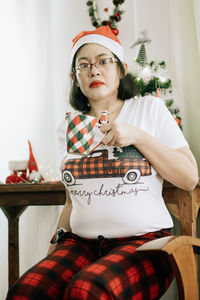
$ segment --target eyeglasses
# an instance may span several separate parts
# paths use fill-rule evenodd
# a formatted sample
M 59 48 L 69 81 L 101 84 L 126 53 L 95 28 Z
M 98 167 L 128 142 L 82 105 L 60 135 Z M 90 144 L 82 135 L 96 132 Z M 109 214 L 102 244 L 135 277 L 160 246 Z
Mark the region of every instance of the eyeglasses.
M 94 66 L 100 70 L 106 69 L 110 67 L 113 63 L 117 63 L 118 61 L 116 59 L 112 58 L 102 58 L 93 63 L 82 63 L 74 67 L 74 71 L 79 74 L 80 73 L 87 72 L 91 70 L 92 66 Z

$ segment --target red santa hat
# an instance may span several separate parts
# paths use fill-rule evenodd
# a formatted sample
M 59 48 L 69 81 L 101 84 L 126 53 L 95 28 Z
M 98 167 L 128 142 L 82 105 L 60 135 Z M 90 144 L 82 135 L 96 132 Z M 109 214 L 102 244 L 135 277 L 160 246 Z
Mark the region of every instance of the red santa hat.
M 120 42 L 109 26 L 100 26 L 102 27 L 98 27 L 96 30 L 88 31 L 83 31 L 78 34 L 73 40 L 72 39 L 73 43 L 71 54 L 71 63 L 73 60 L 73 58 L 75 54 L 80 47 L 85 44 L 91 43 L 95 43 L 103 46 L 110 50 L 113 54 L 115 54 L 122 62 L 123 60 L 123 48 Z

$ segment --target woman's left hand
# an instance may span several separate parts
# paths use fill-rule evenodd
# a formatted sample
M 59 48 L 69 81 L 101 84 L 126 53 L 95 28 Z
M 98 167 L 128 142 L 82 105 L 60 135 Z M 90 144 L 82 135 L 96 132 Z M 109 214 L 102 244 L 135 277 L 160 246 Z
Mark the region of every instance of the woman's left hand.
M 102 141 L 102 144 L 110 146 L 114 146 L 123 147 L 131 145 L 133 145 L 137 139 L 138 129 L 128 124 L 124 123 L 111 122 L 113 123 L 105 124 L 101 125 L 100 129 L 102 133 L 106 134 Z

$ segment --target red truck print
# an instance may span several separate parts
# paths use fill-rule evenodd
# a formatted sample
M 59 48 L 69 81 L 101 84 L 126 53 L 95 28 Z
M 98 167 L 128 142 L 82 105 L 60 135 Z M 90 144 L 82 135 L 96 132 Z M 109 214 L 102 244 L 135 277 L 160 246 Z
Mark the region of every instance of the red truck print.
M 128 184 L 132 183 L 137 183 L 141 176 L 147 176 L 151 175 L 151 166 L 149 162 L 144 158 L 133 158 L 119 157 L 115 159 L 108 159 L 108 150 L 103 149 L 94 151 L 89 155 L 81 158 L 75 159 L 70 159 L 65 162 L 62 168 L 62 176 L 64 183 L 68 185 L 72 185 L 76 184 L 77 179 L 97 178 L 116 177 L 121 177 L 124 183 Z

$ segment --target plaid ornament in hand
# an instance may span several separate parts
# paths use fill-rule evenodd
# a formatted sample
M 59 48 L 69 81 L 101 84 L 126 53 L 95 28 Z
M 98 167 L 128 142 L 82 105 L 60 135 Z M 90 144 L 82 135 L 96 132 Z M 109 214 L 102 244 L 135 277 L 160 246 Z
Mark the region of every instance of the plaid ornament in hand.
M 90 154 L 96 147 L 100 145 L 102 138 L 103 140 L 104 134 L 100 131 L 99 127 L 99 123 L 97 118 L 90 116 L 80 114 L 66 113 L 67 131 L 66 135 L 67 147 L 67 151 L 71 153 L 74 153 L 86 155 Z

